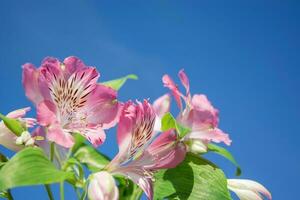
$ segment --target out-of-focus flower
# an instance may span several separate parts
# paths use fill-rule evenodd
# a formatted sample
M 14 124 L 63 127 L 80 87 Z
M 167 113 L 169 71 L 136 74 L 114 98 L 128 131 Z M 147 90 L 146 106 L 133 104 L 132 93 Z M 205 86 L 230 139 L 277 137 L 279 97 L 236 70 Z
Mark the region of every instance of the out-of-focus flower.
M 119 148 L 119 152 L 107 167 L 107 171 L 113 174 L 120 174 L 128 177 L 143 189 L 149 199 L 153 199 L 153 190 L 152 185 L 153 175 L 153 171 L 163 168 L 171 168 L 176 166 L 185 158 L 185 146 L 179 143 L 178 142 L 176 133 L 172 130 L 159 134 L 154 131 L 154 126 L 156 115 L 152 107 L 145 99 L 143 103 L 138 102 L 137 105 L 131 102 L 126 103 L 121 114 L 117 132 L 117 139 Z
M 90 200 L 117 200 L 119 195 L 118 189 L 116 185 L 115 181 L 111 174 L 105 171 L 102 171 L 91 175 L 90 178 L 90 182 L 88 188 L 88 196 Z
M 257 182 L 251 180 L 239 179 L 228 179 L 227 181 L 228 185 L 228 189 L 232 191 L 242 200 L 261 200 L 263 199 L 262 195 L 266 197 L 271 200 L 272 198 L 271 194 L 264 186 Z
M 119 111 L 121 106 L 116 99 L 117 95 L 116 91 L 103 85 L 96 83 L 100 75 L 95 68 L 86 66 L 82 61 L 75 57 L 68 57 L 62 63 L 55 58 L 47 57 L 42 63 L 40 68 L 36 69 L 32 64 L 27 64 L 23 65 L 23 83 L 26 95 L 37 107 L 37 118 L 40 125 L 46 127 L 47 133 L 47 138 L 51 141 L 68 148 L 74 144 L 72 133 L 77 132 L 86 137 L 95 147 L 103 143 L 106 137 L 103 129 L 109 128 L 115 125 L 118 119 Z
M 35 141 L 34 142 L 34 138 L 32 138 L 30 133 L 27 131 L 23 131 L 25 132 L 22 132 L 21 136 L 17 137 L 16 142 L 17 145 L 32 146 L 33 146 Z
M 217 109 L 215 109 L 205 95 L 201 94 L 196 94 L 191 97 L 190 90 L 189 79 L 182 69 L 178 74 L 182 84 L 186 90 L 186 94 L 182 94 L 179 90 L 178 87 L 168 75 L 164 75 L 162 81 L 163 79 L 164 86 L 170 89 L 180 109 L 180 113 L 177 117 L 177 121 L 184 126 L 190 128 L 191 132 L 184 137 L 183 140 L 189 147 L 189 151 L 196 152 L 200 150 L 206 151 L 203 145 L 206 145 L 211 142 L 223 142 L 230 146 L 231 142 L 228 135 L 218 128 L 219 118 Z M 185 107 L 183 110 L 182 102 L 182 98 L 185 103 Z M 161 101 L 156 101 L 156 104 L 162 104 Z M 162 107 L 162 105 L 156 105 L 157 108 Z M 165 106 L 169 103 L 164 102 Z M 164 111 L 169 112 L 166 108 Z M 165 99 L 165 101 L 169 101 L 169 99 Z M 161 112 L 164 109 L 160 109 Z M 194 142 L 198 140 L 198 142 Z M 193 142 L 190 141 L 193 140 Z
M 18 151 L 25 147 L 24 146 L 16 144 L 17 136 L 8 129 L 5 125 L 3 121 L 1 121 L 0 124 L 0 144 L 4 146 L 9 149 L 13 150 L 14 151 Z M 7 114 L 7 117 L 17 119 L 22 122 L 23 122 L 26 127 L 29 128 L 33 127 L 35 124 L 35 122 L 36 120 L 32 118 L 23 118 L 30 109 L 31 108 L 27 107 L 25 108 L 20 109 L 10 112 L 11 113 Z M 32 143 L 31 138 L 25 141 L 29 141 L 27 142 Z

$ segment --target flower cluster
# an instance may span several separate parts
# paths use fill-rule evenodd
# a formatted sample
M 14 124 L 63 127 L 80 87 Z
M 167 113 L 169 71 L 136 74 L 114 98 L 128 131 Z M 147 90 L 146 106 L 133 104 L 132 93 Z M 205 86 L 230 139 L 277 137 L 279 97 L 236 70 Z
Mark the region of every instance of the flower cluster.
M 118 90 L 128 77 L 114 81 L 104 82 L 99 82 L 100 74 L 95 67 L 87 66 L 79 59 L 75 57 L 68 57 L 62 62 L 55 58 L 47 57 L 42 62 L 41 66 L 37 68 L 33 65 L 28 63 L 23 65 L 23 84 L 26 96 L 33 104 L 36 110 L 36 119 L 24 117 L 29 108 L 13 111 L 6 116 L 0 115 L 2 121 L 0 125 L 0 144 L 20 154 L 27 149 L 42 149 L 59 170 L 73 173 L 73 178 L 65 180 L 79 188 L 82 200 L 87 197 L 92 200 L 104 200 L 123 199 L 124 191 L 133 183 L 135 191 L 141 188 L 148 199 L 160 199 L 162 196 L 155 196 L 156 173 L 171 169 L 176 170 L 185 160 L 188 156 L 193 155 L 202 159 L 203 154 L 213 149 L 214 151 L 223 150 L 227 152 L 224 148 L 214 145 L 216 143 L 223 143 L 229 146 L 232 142 L 228 135 L 219 128 L 219 117 L 218 112 L 204 94 L 191 94 L 189 79 L 183 70 L 179 71 L 179 78 L 185 90 L 185 94 L 181 92 L 169 75 L 164 75 L 162 79 L 164 86 L 168 88 L 170 92 L 160 97 L 152 103 L 147 100 L 122 102 L 118 100 L 117 95 Z M 271 200 L 271 195 L 266 188 L 256 182 L 242 179 L 225 179 L 226 188 L 234 192 L 240 199 L 259 200 L 264 196 Z M 113 159 L 105 161 L 102 167 L 88 160 L 91 155 L 86 151 L 79 152 L 80 147 L 85 146 L 87 150 L 95 152 L 103 157 L 103 155 L 95 149 L 105 142 L 107 130 L 117 125 L 117 143 L 120 151 Z M 176 118 L 170 113 L 171 103 L 171 98 L 174 98 L 179 110 Z M 89 168 L 91 173 L 87 178 L 83 173 L 83 164 Z M 0 174 L 13 159 L 13 158 L 0 165 Z M 135 192 L 131 199 L 137 199 L 141 198 L 141 193 Z M 12 188 L 2 184 L 0 179 L 0 190 Z M 27 185 L 24 183 L 16 186 Z M 234 158 L 228 158 L 234 162 Z

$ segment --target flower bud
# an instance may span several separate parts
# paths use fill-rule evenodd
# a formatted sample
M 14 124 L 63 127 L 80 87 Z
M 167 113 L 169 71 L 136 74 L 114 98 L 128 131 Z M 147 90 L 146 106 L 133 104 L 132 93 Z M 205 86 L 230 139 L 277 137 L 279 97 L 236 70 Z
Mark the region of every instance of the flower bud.
M 88 189 L 88 196 L 90 200 L 117 200 L 118 198 L 118 189 L 115 183 L 115 181 L 111 174 L 105 171 L 102 171 L 91 175 L 91 180 Z
M 188 151 L 193 153 L 196 154 L 203 153 L 207 152 L 207 148 L 206 144 L 204 144 L 201 140 L 191 139 L 192 140 L 188 140 L 186 143 Z
M 262 195 L 266 196 L 267 198 L 271 200 L 273 198 L 272 197 L 270 193 L 264 186 L 257 182 L 251 180 L 235 179 L 228 179 L 227 181 L 228 185 L 228 189 L 229 189 L 235 193 L 241 200 L 245 199 L 250 200 L 260 200 L 262 199 Z

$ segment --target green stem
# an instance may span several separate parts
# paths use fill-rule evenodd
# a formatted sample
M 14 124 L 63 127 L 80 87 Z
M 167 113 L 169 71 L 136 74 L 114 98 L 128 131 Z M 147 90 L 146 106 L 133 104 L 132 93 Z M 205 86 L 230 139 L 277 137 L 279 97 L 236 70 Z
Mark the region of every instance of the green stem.
M 62 182 L 64 181 L 60 182 L 60 200 L 64 200 L 64 182 Z
M 54 158 L 54 153 L 55 149 L 53 148 L 55 148 L 54 144 L 55 146 L 54 142 L 51 142 L 50 145 L 50 161 L 53 162 Z
M 13 200 L 13 197 L 9 188 L 7 191 L 7 196 L 8 200 Z
M 44 185 L 48 195 L 49 199 L 50 200 L 54 200 L 53 193 L 52 193 L 50 185 L 46 184 L 47 185 Z
M 78 199 L 80 199 L 81 195 L 78 189 L 78 187 L 77 189 L 74 185 L 73 187 L 76 193 Z

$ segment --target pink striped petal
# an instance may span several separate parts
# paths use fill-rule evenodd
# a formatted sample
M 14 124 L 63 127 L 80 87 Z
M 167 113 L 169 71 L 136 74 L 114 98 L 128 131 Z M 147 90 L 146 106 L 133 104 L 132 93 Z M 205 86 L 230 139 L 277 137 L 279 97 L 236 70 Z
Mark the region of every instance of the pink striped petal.
M 182 109 L 182 104 L 181 97 L 182 95 L 179 90 L 178 87 L 173 81 L 170 77 L 169 75 L 164 75 L 162 79 L 163 82 L 165 87 L 169 88 L 171 90 L 174 97 L 179 108 Z
M 103 144 L 106 138 L 106 135 L 103 129 L 101 128 L 94 128 L 96 129 L 91 128 L 87 128 L 82 131 L 80 131 L 80 135 L 81 134 L 96 148 L 100 145 Z
M 87 67 L 86 66 L 79 58 L 78 58 L 74 56 L 68 56 L 70 57 L 65 58 L 63 62 L 64 67 L 63 67 L 65 72 L 64 72 L 66 80 L 67 79 L 72 75 L 70 74 L 72 74 L 79 70 L 81 70 Z
M 146 150 L 143 157 L 140 160 L 145 159 L 149 161 L 151 160 L 152 164 L 144 167 L 149 169 L 154 170 L 165 168 L 174 168 L 184 160 L 186 152 L 185 145 L 184 145 L 177 140 L 177 134 L 173 131 L 175 130 L 171 130 L 164 132 L 156 138 L 153 142 Z
M 117 92 L 114 90 L 110 88 L 103 85 L 98 84 L 92 92 L 87 100 L 87 104 L 85 108 L 84 107 L 84 111 L 88 113 L 87 119 L 88 123 L 95 124 L 102 124 L 103 128 L 110 128 L 116 124 L 118 122 L 121 111 L 122 106 L 117 100 Z
M 190 87 L 189 80 L 183 69 L 179 71 L 178 75 L 180 79 L 183 86 L 185 87 L 186 91 L 186 96 L 188 100 L 190 96 Z

